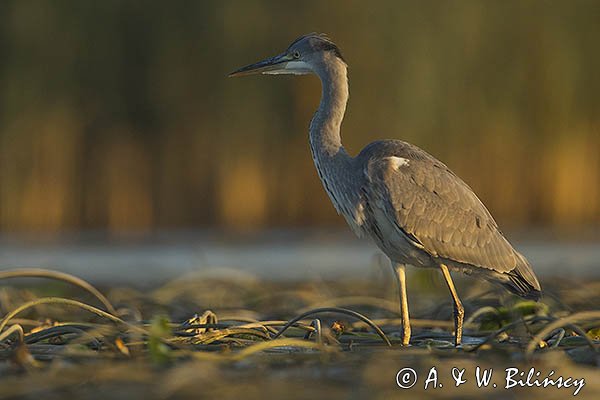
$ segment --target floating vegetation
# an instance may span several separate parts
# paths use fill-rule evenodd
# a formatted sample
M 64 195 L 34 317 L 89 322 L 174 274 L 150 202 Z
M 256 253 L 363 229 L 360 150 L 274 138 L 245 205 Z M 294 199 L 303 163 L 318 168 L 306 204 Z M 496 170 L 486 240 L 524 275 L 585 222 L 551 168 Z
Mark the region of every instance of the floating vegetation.
M 265 385 L 279 387 L 269 376 L 280 376 L 282 387 L 301 378 L 314 379 L 315 370 L 319 376 L 317 387 L 330 387 L 329 377 L 340 384 L 340 394 L 361 383 L 380 386 L 382 396 L 399 388 L 393 379 L 403 365 L 425 370 L 433 365 L 441 369 L 451 360 L 454 365 L 548 365 L 564 375 L 572 372 L 598 374 L 600 310 L 572 311 L 582 303 L 564 304 L 552 299 L 547 303 L 534 303 L 509 297 L 501 302 L 496 296 L 479 293 L 466 297 L 465 305 L 469 311 L 463 346 L 453 347 L 450 303 L 428 309 L 421 306 L 420 314 L 427 317 L 411 319 L 414 333 L 409 347 L 401 347 L 400 318 L 392 301 L 372 295 L 348 296 L 348 292 L 373 294 L 379 292 L 365 283 L 283 283 L 263 282 L 241 275 L 233 279 L 192 275 L 166 284 L 158 289 L 142 291 L 134 288 L 109 288 L 105 294 L 87 282 L 67 274 L 42 269 L 19 269 L 0 273 L 0 280 L 11 278 L 40 278 L 61 281 L 69 285 L 51 286 L 19 282 L 19 286 L 0 285 L 0 398 L 53 392 L 58 398 L 67 391 L 92 398 L 102 398 L 95 392 L 86 390 L 80 383 L 93 381 L 93 386 L 110 390 L 123 389 L 123 394 L 162 398 L 174 395 L 194 397 L 192 388 L 199 381 L 216 392 L 221 386 L 236 394 L 249 392 L 247 397 L 261 397 L 246 386 L 253 380 Z M 590 290 L 591 302 L 597 304 L 598 294 Z M 557 288 L 554 297 L 559 298 L 561 288 Z

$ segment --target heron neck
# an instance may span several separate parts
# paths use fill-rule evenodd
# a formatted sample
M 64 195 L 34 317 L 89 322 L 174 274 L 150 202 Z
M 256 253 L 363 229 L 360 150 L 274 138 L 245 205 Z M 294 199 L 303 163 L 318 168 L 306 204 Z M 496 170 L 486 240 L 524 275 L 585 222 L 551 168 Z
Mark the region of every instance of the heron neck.
M 315 157 L 333 157 L 337 155 L 345 154 L 341 141 L 340 131 L 349 95 L 346 65 L 336 57 L 331 57 L 333 58 L 316 71 L 322 83 L 322 95 L 320 105 L 311 122 L 310 127 L 310 141 L 312 150 Z
M 349 95 L 348 91 L 347 70 L 345 63 L 335 57 L 327 62 L 323 68 L 316 72 L 322 83 L 322 97 L 319 107 L 310 124 L 310 144 L 316 169 L 325 189 L 337 211 L 343 215 L 352 227 L 360 225 L 356 213 L 358 207 L 360 182 L 354 170 L 354 159 L 348 155 L 341 143 L 340 130 Z

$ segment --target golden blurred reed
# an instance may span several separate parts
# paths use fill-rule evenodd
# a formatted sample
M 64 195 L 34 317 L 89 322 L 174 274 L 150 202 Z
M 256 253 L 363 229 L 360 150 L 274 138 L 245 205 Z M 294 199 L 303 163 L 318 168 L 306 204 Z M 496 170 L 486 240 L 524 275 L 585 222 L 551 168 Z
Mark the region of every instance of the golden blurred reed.
M 326 31 L 337 41 L 350 64 L 351 96 L 343 134 L 347 149 L 354 154 L 369 141 L 381 138 L 396 138 L 414 142 L 442 160 L 472 186 L 503 226 L 589 227 L 600 223 L 600 57 L 597 47 L 600 37 L 600 3 L 589 1 L 555 2 L 410 2 L 382 1 L 370 9 L 354 1 L 304 2 L 288 7 L 268 2 L 57 2 L 12 0 L 0 5 L 0 231 L 50 231 L 105 228 L 114 231 L 213 226 L 240 229 L 288 226 L 343 224 L 329 203 L 314 170 L 307 142 L 307 125 L 320 97 L 316 78 L 271 78 L 225 79 L 230 70 L 282 50 L 297 35 L 310 31 Z

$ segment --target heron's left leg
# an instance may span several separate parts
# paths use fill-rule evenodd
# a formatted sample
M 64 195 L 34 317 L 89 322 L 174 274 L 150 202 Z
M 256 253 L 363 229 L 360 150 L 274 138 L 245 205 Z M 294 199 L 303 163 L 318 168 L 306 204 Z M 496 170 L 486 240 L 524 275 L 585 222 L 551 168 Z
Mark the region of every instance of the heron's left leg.
M 395 272 L 398 279 L 399 287 L 400 308 L 401 314 L 403 332 L 402 335 L 402 346 L 408 346 L 410 341 L 411 333 L 411 329 L 409 316 L 406 285 L 405 264 L 395 264 L 394 267 Z
M 454 311 L 455 333 L 455 346 L 461 345 L 464 314 L 464 308 L 457 293 L 447 266 L 443 264 L 439 264 L 441 269 L 444 277 L 453 299 L 454 305 Z

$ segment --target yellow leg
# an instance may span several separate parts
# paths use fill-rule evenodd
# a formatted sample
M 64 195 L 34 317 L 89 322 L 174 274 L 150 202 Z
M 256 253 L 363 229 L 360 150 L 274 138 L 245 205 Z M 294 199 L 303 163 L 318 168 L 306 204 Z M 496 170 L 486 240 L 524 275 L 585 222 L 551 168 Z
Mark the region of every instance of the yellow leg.
M 408 346 L 410 341 L 411 334 L 411 330 L 408 307 L 406 284 L 405 265 L 403 264 L 396 264 L 394 268 L 398 279 L 399 285 L 400 311 L 401 311 L 402 325 L 403 330 L 402 339 L 402 346 Z
M 457 293 L 447 266 L 441 263 L 440 267 L 444 277 L 453 299 L 454 307 L 455 336 L 455 345 L 457 346 L 461 344 L 462 338 L 462 334 L 464 315 L 464 308 L 459 298 Z

